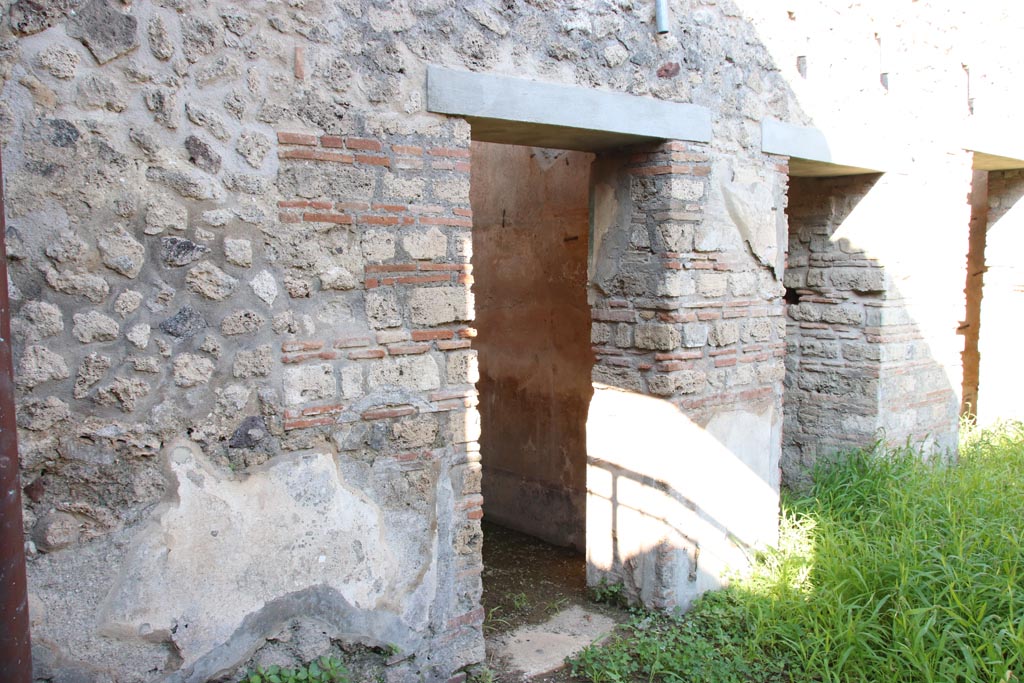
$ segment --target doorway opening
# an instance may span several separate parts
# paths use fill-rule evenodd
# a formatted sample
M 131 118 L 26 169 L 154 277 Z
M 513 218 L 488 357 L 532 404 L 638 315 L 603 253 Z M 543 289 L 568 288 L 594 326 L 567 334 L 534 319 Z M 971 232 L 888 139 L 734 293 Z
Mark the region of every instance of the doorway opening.
M 520 623 L 542 621 L 575 597 L 585 598 L 586 420 L 592 392 L 591 312 L 587 297 L 590 214 L 590 169 L 594 154 L 473 141 L 471 165 L 472 239 L 477 336 L 473 343 L 478 353 L 484 509 L 484 588 L 485 628 L 495 631 Z

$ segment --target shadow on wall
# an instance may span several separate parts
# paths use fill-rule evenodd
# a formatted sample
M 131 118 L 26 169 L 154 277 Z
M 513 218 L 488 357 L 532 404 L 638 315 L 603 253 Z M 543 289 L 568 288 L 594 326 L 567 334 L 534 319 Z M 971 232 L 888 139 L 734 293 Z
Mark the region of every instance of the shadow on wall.
M 789 256 L 785 282 L 787 290 L 787 343 L 782 472 L 786 486 L 806 487 L 817 458 L 882 440 L 887 443 L 920 445 L 926 452 L 955 452 L 961 342 L 954 327 L 963 312 L 962 271 L 945 265 L 962 264 L 966 250 L 966 229 L 961 240 L 941 229 L 943 221 L 927 222 L 930 212 L 963 210 L 965 228 L 969 206 L 961 184 L 944 192 L 937 184 L 957 178 L 956 168 L 950 173 L 933 175 L 934 186 L 913 189 L 903 176 L 877 174 L 828 178 L 793 178 L 789 190 Z M 925 215 L 920 223 L 900 223 L 900 206 L 917 206 Z M 927 225 L 938 232 L 924 241 L 918 225 Z M 945 225 L 960 226 L 946 218 Z
M 769 405 L 761 415 L 745 410 L 719 412 L 706 427 L 698 425 L 671 402 L 596 383 L 588 421 L 587 523 L 588 527 L 588 584 L 623 581 L 627 596 L 650 607 L 685 610 L 704 591 L 720 587 L 729 573 L 743 571 L 749 566 L 753 550 L 777 541 L 778 493 L 764 453 L 772 451 L 774 409 Z

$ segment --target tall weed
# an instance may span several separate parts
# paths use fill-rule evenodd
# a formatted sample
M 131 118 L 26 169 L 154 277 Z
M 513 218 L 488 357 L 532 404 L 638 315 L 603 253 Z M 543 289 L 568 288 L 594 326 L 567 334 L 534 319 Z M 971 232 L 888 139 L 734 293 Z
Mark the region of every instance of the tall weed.
M 927 461 L 909 448 L 886 450 L 877 448 L 846 454 L 816 473 L 815 485 L 805 497 L 784 497 L 779 546 L 762 554 L 753 572 L 721 593 L 704 596 L 682 619 L 644 614 L 634 619 L 626 636 L 604 647 L 587 649 L 573 664 L 577 673 L 592 681 L 705 681 L 863 683 L 1006 683 L 1024 678 L 1024 424 L 1010 423 L 988 431 L 966 431 L 956 465 L 937 459 Z

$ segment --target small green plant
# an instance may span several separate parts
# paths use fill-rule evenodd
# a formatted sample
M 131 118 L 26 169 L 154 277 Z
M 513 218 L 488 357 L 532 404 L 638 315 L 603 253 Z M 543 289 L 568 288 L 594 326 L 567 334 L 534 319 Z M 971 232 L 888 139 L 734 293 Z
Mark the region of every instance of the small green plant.
M 549 602 L 545 605 L 545 611 L 550 614 L 558 612 L 568 604 L 568 599 L 564 597 L 560 597 Z
M 625 592 L 624 585 L 620 582 L 610 582 L 603 576 L 598 583 L 590 588 L 593 601 L 622 607 L 626 606 L 628 602 Z
M 511 622 L 506 619 L 499 617 L 498 615 L 501 610 L 501 606 L 497 606 L 490 609 L 487 613 L 484 620 L 483 627 L 484 631 L 494 631 L 504 627 L 510 626 Z
M 259 667 L 242 678 L 239 683 L 348 683 L 350 680 L 348 671 L 341 661 L 335 658 L 324 656 L 308 664 L 294 668 L 282 667 L 275 665 L 265 667 Z
M 522 611 L 529 608 L 529 601 L 528 597 L 525 593 L 521 592 L 510 596 L 511 598 L 513 608 L 517 611 Z
M 468 683 L 495 683 L 496 679 L 495 674 L 492 669 L 487 666 L 483 665 L 469 671 L 468 680 L 467 678 Z

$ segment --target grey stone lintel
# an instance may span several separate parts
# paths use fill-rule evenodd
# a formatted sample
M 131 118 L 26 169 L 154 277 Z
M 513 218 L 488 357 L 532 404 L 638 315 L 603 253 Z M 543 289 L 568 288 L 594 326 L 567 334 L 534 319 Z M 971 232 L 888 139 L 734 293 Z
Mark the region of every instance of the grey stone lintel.
M 711 141 L 711 115 L 706 108 L 691 104 L 671 102 L 620 93 L 545 83 L 510 77 L 460 71 L 430 65 L 427 72 L 427 109 L 431 112 L 465 117 L 471 123 L 473 140 L 596 152 L 625 146 L 664 140 Z
M 890 163 L 866 146 L 852 140 L 843 140 L 844 145 L 838 146 L 821 130 L 814 127 L 800 126 L 765 117 L 761 122 L 762 152 L 790 157 L 790 176 L 795 177 L 822 177 L 876 173 L 889 170 Z

